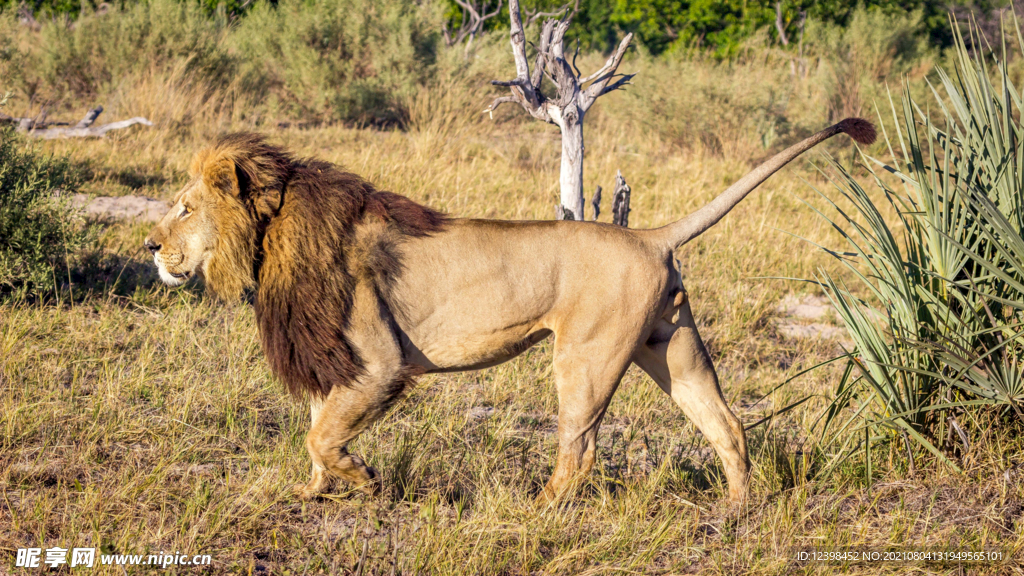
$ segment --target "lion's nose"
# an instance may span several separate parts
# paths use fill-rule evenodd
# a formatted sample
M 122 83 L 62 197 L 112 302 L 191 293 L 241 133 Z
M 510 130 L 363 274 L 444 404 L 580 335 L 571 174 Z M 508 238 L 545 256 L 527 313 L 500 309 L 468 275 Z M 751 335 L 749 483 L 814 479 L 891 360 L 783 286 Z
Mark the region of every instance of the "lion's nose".
M 144 245 L 152 254 L 156 254 L 160 249 L 161 245 L 155 243 L 151 238 L 147 238 L 144 243 Z

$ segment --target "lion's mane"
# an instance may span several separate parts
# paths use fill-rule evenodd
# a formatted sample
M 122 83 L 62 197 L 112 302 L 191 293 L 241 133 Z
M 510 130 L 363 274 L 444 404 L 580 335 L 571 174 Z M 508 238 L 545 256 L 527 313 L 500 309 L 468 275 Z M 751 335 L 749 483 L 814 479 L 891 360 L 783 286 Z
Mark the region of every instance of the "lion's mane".
M 446 216 L 397 194 L 376 190 L 370 183 L 329 163 L 311 159 L 296 159 L 255 133 L 237 133 L 220 137 L 193 162 L 192 171 L 210 185 L 227 190 L 237 188 L 237 202 L 220 202 L 217 209 L 218 246 L 205 271 L 207 287 L 221 296 L 232 298 L 254 288 L 254 307 L 263 347 L 273 372 L 283 381 L 292 394 L 325 397 L 334 385 L 348 385 L 361 373 L 361 362 L 346 335 L 356 282 L 367 278 L 387 306 L 398 306 L 389 300 L 390 284 L 402 268 L 399 247 L 403 238 L 424 236 L 441 230 Z

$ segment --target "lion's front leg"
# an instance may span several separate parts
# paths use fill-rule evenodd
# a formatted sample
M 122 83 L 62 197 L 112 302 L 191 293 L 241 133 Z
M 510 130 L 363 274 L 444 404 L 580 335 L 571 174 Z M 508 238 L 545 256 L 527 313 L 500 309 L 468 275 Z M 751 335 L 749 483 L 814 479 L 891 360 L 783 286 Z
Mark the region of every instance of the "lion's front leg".
M 301 500 L 309 500 L 331 489 L 333 483 L 333 479 L 317 454 L 309 450 L 312 462 L 311 479 L 306 483 L 301 483 L 293 485 L 293 491 Z M 315 397 L 310 400 L 311 424 L 311 429 L 317 425 L 324 401 Z
M 368 375 L 349 386 L 336 385 L 327 398 L 322 401 L 305 443 L 312 462 L 312 477 L 308 483 L 296 486 L 296 493 L 300 498 L 308 500 L 330 489 L 333 479 L 337 478 L 371 494 L 376 494 L 380 489 L 380 475 L 359 456 L 349 453 L 348 446 L 360 433 L 375 422 L 384 412 L 388 404 L 388 395 L 405 386 L 404 371 L 400 364 L 387 371 L 390 377 L 381 378 L 382 370 L 368 366 Z
M 359 456 L 349 453 L 348 446 L 361 432 L 373 424 L 401 394 L 412 379 L 412 374 L 403 363 L 402 353 L 398 339 L 392 330 L 387 311 L 370 289 L 361 285 L 357 289 L 347 337 L 362 364 L 362 374 L 353 382 L 336 384 L 326 398 L 314 398 L 311 404 L 312 424 L 305 443 L 313 464 L 312 477 L 307 484 L 296 487 L 297 496 L 304 499 L 310 499 L 330 488 L 333 478 L 340 479 L 371 494 L 379 493 L 381 487 L 380 475 Z

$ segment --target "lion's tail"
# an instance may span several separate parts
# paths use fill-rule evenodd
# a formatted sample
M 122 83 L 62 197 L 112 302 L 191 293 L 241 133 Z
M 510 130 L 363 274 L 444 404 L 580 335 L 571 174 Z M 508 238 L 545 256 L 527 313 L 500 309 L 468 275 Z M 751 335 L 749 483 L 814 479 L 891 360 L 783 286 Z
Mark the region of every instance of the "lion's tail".
M 846 133 L 857 142 L 864 145 L 872 143 L 876 136 L 875 128 L 869 121 L 859 118 L 848 118 L 813 135 L 777 154 L 751 171 L 710 202 L 695 212 L 671 224 L 655 230 L 671 248 L 677 248 L 701 234 L 714 225 L 761 183 L 802 153 L 823 141 L 839 133 Z

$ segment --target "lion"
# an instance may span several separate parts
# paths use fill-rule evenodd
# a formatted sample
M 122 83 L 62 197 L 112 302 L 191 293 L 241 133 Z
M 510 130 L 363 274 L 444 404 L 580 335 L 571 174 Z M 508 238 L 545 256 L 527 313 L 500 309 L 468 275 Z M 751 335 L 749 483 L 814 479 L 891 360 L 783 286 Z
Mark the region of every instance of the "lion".
M 294 488 L 301 499 L 317 497 L 337 478 L 374 493 L 380 490 L 380 475 L 359 456 L 348 451 L 349 442 L 383 415 L 420 374 L 482 369 L 506 362 L 553 334 L 553 373 L 559 402 L 557 463 L 538 499 L 555 500 L 588 474 L 594 464 L 599 425 L 626 368 L 635 363 L 683 410 L 714 448 L 724 468 L 731 500 L 741 501 L 748 495 L 750 470 L 744 427 L 724 401 L 713 363 L 699 335 L 674 252 L 716 223 L 764 180 L 805 151 L 840 132 L 865 145 L 874 141 L 875 129 L 868 121 L 850 117 L 774 155 L 697 211 L 661 228 L 644 230 L 581 221 L 506 221 L 453 218 L 373 185 L 323 160 L 297 159 L 259 135 L 245 132 L 223 136 L 194 157 L 188 183 L 175 195 L 172 207 L 145 240 L 164 282 L 173 287 L 200 276 L 209 291 L 224 299 L 248 298 L 253 304 L 263 347 L 271 369 L 293 395 L 311 401 L 311 425 L 305 444 L 312 461 L 311 480 Z

